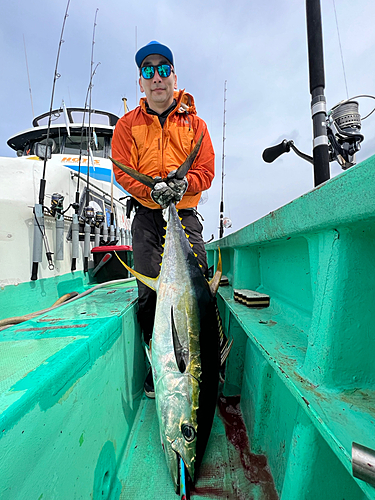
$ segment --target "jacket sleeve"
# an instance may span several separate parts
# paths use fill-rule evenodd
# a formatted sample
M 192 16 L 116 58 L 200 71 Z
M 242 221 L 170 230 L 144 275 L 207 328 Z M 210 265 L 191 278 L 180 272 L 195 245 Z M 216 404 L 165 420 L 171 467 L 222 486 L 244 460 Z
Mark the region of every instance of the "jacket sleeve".
M 193 193 L 198 193 L 208 189 L 210 187 L 215 174 L 215 156 L 210 136 L 205 122 L 198 117 L 194 117 L 195 119 L 194 128 L 195 132 L 194 141 L 194 146 L 199 139 L 202 132 L 203 132 L 203 140 L 198 154 L 194 163 L 186 176 L 188 183 L 188 192 Z
M 112 139 L 112 157 L 116 160 L 125 165 L 137 170 L 138 158 L 138 151 L 133 137 L 131 131 L 131 118 L 125 116 L 118 121 Z M 150 188 L 132 178 L 116 166 L 113 165 L 114 174 L 118 183 L 129 193 L 133 196 L 140 197 L 150 197 Z

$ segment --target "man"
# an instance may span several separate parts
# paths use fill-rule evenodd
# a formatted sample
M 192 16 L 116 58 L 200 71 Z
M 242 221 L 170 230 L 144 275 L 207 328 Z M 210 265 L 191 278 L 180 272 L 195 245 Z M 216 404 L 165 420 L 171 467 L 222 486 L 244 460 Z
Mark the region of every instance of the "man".
M 112 140 L 112 157 L 116 160 L 154 178 L 159 177 L 168 180 L 156 184 L 153 190 L 130 177 L 114 165 L 114 173 L 118 182 L 134 197 L 138 206 L 132 225 L 133 254 L 135 270 L 150 277 L 157 277 L 159 273 L 166 225 L 162 215 L 162 209 L 168 206 L 171 201 L 175 202 L 190 242 L 204 273 L 207 271 L 206 254 L 202 237 L 202 227 L 196 215 L 196 208 L 202 192 L 210 187 L 214 174 L 214 153 L 210 137 L 205 122 L 197 116 L 193 97 L 182 90 L 177 92 L 177 78 L 174 68 L 174 59 L 170 48 L 155 41 L 153 41 L 136 52 L 135 60 L 140 72 L 139 83 L 141 91 L 146 94 L 146 98 L 142 98 L 138 107 L 124 115 L 117 123 Z M 138 281 L 138 318 L 145 343 L 149 345 L 152 335 L 156 301 L 156 293 Z M 183 180 L 174 179 L 174 173 L 192 151 L 203 131 L 203 139 L 199 152 L 193 165 Z M 145 381 L 145 392 L 148 397 L 155 397 L 151 369 Z

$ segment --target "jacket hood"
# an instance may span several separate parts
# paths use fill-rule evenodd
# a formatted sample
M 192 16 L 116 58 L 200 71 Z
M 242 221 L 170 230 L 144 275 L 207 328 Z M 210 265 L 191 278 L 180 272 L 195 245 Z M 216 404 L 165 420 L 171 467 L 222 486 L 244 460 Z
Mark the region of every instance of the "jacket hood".
M 176 109 L 171 113 L 186 113 L 192 115 L 196 115 L 197 113 L 193 96 L 187 92 L 183 89 L 184 90 L 174 91 L 174 98 L 177 103 Z M 147 99 L 148 98 L 144 97 L 140 99 L 140 106 L 143 111 L 146 112 L 146 104 Z

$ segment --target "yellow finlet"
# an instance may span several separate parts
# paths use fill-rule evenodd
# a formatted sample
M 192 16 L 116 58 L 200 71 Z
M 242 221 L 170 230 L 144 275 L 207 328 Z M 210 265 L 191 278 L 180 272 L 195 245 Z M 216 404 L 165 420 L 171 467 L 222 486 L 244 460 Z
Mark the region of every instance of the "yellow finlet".
M 221 256 L 220 247 L 218 247 L 218 258 L 217 269 L 213 277 L 208 283 L 212 294 L 215 296 L 217 292 L 220 282 L 222 274 L 222 263 Z

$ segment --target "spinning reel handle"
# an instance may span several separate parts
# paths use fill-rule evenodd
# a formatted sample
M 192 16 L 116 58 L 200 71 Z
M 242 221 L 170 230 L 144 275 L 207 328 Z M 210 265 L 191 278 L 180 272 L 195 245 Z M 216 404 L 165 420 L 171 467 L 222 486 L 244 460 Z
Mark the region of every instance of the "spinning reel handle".
M 270 163 L 271 163 L 280 156 L 284 153 L 289 152 L 290 150 L 290 142 L 286 140 L 283 140 L 280 144 L 267 148 L 263 151 L 262 157 L 265 162 Z

